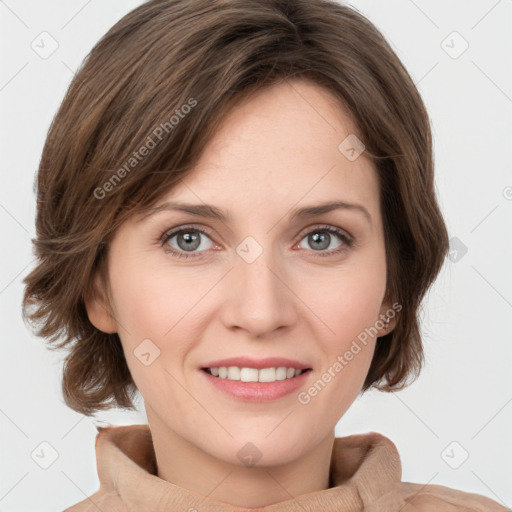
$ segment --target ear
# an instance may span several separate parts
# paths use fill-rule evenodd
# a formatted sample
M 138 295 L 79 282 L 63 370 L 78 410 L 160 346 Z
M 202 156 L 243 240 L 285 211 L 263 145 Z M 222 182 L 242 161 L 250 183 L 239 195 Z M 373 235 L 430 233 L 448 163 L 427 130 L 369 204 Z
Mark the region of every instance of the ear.
M 106 293 L 104 285 L 98 270 L 93 277 L 92 288 L 91 292 L 85 299 L 85 305 L 89 320 L 99 330 L 106 333 L 113 333 L 117 332 L 117 325 L 114 318 L 110 313 L 108 303 L 106 299 Z
M 386 335 L 393 331 L 396 326 L 398 319 L 399 313 L 403 307 L 397 302 L 391 303 L 386 301 L 382 303 L 379 314 L 379 317 L 376 321 L 375 325 L 378 330 L 377 337 L 381 337 Z

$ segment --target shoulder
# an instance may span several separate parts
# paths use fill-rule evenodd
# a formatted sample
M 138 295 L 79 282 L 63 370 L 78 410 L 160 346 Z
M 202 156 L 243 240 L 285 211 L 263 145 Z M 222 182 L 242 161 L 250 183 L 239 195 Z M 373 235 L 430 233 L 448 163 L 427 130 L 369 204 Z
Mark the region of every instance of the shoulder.
M 98 490 L 97 492 L 84 500 L 65 509 L 63 512 L 96 512 L 101 511 L 108 512 L 122 512 L 126 510 L 125 506 L 120 497 L 116 494 L 108 493 Z
M 470 493 L 455 489 L 439 485 L 425 485 L 407 482 L 403 482 L 398 485 L 397 492 L 405 504 L 402 512 L 425 512 L 434 510 L 437 512 L 505 512 L 511 510 L 491 499 L 479 494 Z

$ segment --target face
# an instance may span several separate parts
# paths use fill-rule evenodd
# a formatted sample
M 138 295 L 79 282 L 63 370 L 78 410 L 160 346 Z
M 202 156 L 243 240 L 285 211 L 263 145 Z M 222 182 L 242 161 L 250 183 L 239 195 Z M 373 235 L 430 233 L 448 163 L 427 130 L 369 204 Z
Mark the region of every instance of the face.
M 363 153 L 355 161 L 337 147 L 348 135 L 357 133 L 346 111 L 327 90 L 304 80 L 291 80 L 265 89 L 230 111 L 195 168 L 147 214 L 130 218 L 118 229 L 109 250 L 108 268 L 114 312 L 111 318 L 97 302 L 88 304 L 89 319 L 102 331 L 118 331 L 131 373 L 145 403 L 150 425 L 154 422 L 215 458 L 240 465 L 239 449 L 250 440 L 264 455 L 269 465 L 293 461 L 333 434 L 335 425 L 361 391 L 374 351 L 376 337 L 384 333 L 379 317 L 391 307 L 383 302 L 386 286 L 385 248 L 376 169 Z M 240 372 L 230 369 L 227 380 L 208 374 L 204 367 L 243 366 L 244 379 L 253 379 L 255 366 L 305 369 L 300 375 L 271 383 L 234 381 Z M 284 370 L 256 372 L 258 380 L 282 378 Z M 176 209 L 172 205 L 198 205 L 205 211 Z M 310 210 L 328 203 L 340 203 L 341 207 Z M 290 361 L 262 361 L 266 358 L 283 358 Z

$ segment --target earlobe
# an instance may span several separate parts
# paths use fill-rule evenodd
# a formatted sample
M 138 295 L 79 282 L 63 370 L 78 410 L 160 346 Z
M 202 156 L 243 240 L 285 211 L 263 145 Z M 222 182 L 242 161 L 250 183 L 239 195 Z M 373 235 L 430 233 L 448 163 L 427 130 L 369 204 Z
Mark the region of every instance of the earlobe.
M 398 311 L 400 311 L 401 307 L 399 309 L 395 309 L 395 305 L 392 307 L 387 304 L 383 304 L 380 311 L 379 317 L 375 325 L 378 329 L 378 333 L 377 337 L 381 337 L 386 335 L 393 331 L 396 326 L 398 317 Z
M 115 320 L 109 312 L 108 304 L 105 298 L 106 296 L 103 284 L 98 271 L 93 278 L 92 289 L 88 297 L 85 298 L 85 305 L 89 320 L 96 328 L 105 333 L 117 333 L 117 326 Z

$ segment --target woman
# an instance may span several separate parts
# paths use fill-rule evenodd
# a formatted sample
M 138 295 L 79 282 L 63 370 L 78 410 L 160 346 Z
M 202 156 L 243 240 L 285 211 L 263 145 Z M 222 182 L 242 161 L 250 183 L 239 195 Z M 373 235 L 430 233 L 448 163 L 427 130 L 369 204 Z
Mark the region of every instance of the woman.
M 100 430 L 96 445 L 100 490 L 69 510 L 292 511 L 506 510 L 489 498 L 442 487 L 401 482 L 401 463 L 394 443 L 375 432 L 335 439 L 334 427 L 361 391 L 376 387 L 385 391 L 400 389 L 420 371 L 423 355 L 417 315 L 421 300 L 439 272 L 448 246 L 446 229 L 435 198 L 430 126 L 425 107 L 407 72 L 375 27 L 356 11 L 328 0 L 248 1 L 151 0 L 124 17 L 96 45 L 72 83 L 48 135 L 38 175 L 37 267 L 26 279 L 25 314 L 57 348 L 70 347 L 63 377 L 63 394 L 70 408 L 87 415 L 114 405 L 130 408 L 136 390 L 142 394 L 149 424 Z

